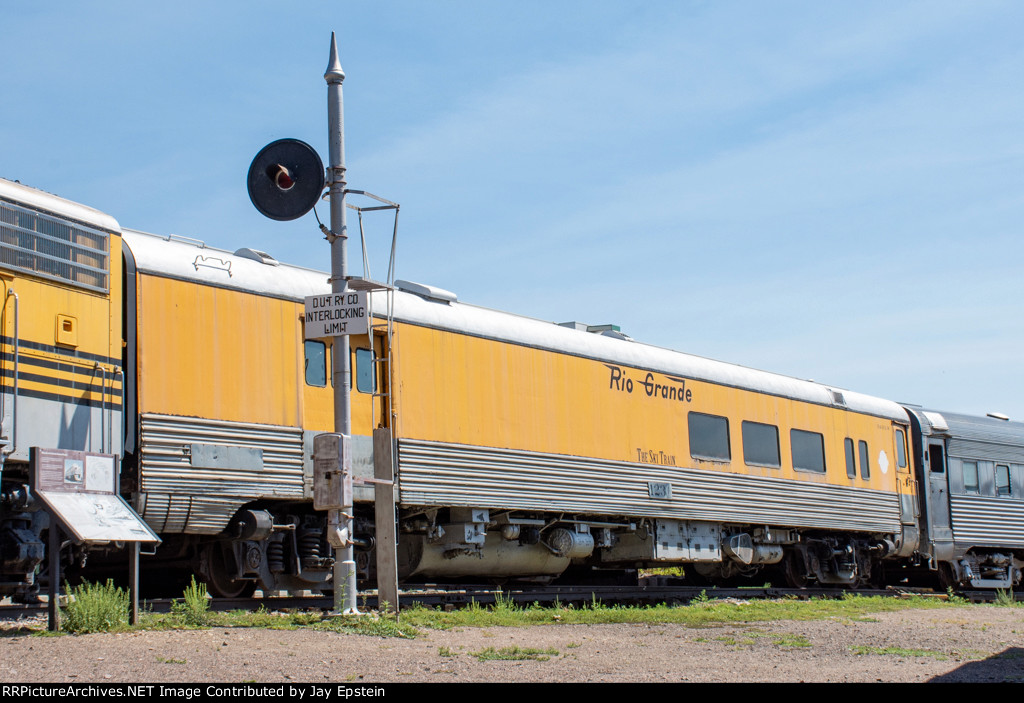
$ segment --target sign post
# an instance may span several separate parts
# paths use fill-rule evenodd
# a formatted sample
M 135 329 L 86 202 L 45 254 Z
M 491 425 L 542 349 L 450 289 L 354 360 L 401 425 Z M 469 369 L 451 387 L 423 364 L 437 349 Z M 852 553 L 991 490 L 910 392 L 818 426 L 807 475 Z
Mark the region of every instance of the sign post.
M 345 195 L 344 127 L 342 83 L 345 77 L 338 55 L 335 36 L 332 32 L 329 62 L 324 78 L 328 86 L 329 165 L 327 170 L 330 198 L 330 231 L 328 238 L 331 248 L 331 285 L 333 297 L 347 296 L 347 233 Z M 344 545 L 331 544 L 335 547 L 334 579 L 334 611 L 346 614 L 357 614 L 356 570 L 352 537 L 352 505 L 329 512 L 329 524 L 339 526 L 327 532 L 332 542 L 345 541 Z M 343 436 L 351 436 L 350 386 L 350 348 L 348 335 L 335 336 L 332 369 L 334 384 L 334 431 Z

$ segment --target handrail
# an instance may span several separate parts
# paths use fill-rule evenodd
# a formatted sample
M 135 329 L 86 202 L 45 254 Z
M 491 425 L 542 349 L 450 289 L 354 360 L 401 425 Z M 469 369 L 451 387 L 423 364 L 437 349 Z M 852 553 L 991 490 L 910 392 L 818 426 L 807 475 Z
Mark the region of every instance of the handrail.
M 101 435 L 101 453 L 107 453 L 106 435 L 104 431 L 103 421 L 107 414 L 106 395 L 106 368 L 97 361 L 95 368 L 100 371 L 101 375 L 101 425 L 100 429 Z M 90 426 L 92 424 L 90 420 Z
M 12 425 L 10 445 L 6 448 L 6 452 L 10 454 L 16 452 L 17 432 L 18 398 L 19 392 L 19 359 L 20 355 L 19 332 L 19 297 L 12 287 L 7 291 L 8 297 L 13 296 L 14 301 L 13 355 L 14 359 L 13 380 Z

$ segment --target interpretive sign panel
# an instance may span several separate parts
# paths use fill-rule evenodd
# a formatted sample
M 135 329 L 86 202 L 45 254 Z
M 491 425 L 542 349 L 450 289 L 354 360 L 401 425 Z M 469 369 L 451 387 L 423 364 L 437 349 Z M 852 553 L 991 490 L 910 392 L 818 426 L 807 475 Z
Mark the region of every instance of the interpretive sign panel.
M 80 451 L 51 449 L 32 447 L 31 452 L 31 485 L 33 492 L 60 521 L 68 532 L 80 542 L 96 543 L 119 542 L 160 542 L 159 538 L 128 504 L 117 493 L 117 456 Z

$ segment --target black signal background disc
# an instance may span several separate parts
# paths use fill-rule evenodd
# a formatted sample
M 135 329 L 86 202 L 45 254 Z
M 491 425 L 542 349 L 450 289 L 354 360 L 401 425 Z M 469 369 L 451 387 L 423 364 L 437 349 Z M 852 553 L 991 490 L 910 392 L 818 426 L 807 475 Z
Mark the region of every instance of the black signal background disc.
M 323 192 L 325 177 L 322 161 L 316 151 L 307 143 L 294 139 L 281 139 L 267 145 L 257 154 L 249 168 L 247 182 L 249 196 L 256 209 L 268 218 L 281 221 L 297 219 L 311 210 Z M 270 175 L 278 164 L 288 170 L 295 185 L 285 190 L 278 186 Z

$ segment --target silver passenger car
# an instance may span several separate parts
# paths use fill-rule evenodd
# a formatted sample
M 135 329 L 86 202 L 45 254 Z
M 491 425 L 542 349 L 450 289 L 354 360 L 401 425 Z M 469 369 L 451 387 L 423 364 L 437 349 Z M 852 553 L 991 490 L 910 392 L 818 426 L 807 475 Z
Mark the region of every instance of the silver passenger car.
M 991 416 L 980 417 L 908 407 L 912 425 L 912 440 L 923 504 L 921 552 L 948 586 L 969 585 L 976 588 L 1010 588 L 1021 582 L 1024 565 L 1024 424 Z

